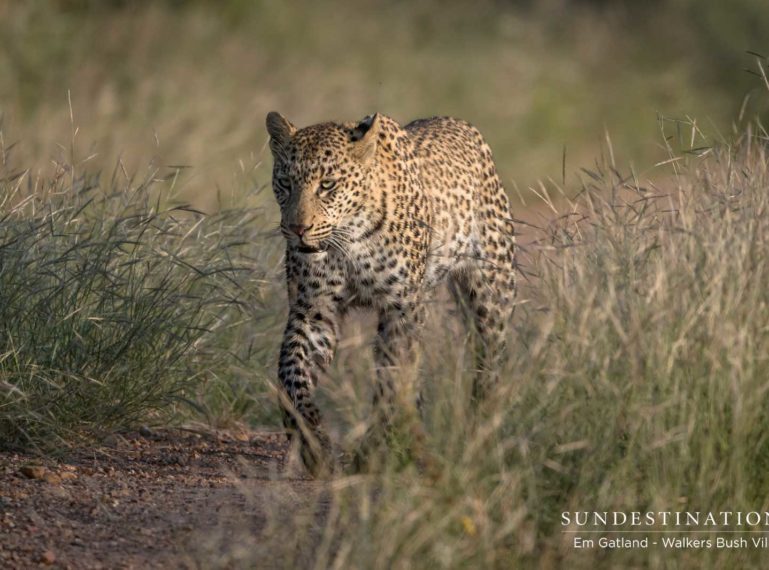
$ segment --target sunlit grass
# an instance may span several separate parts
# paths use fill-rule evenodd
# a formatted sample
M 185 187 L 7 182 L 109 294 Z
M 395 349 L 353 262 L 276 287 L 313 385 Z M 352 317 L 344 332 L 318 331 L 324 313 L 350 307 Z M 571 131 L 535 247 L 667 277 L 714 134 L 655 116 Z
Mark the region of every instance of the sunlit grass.
M 715 23 L 721 11 L 738 23 L 743 12 L 714 0 L 691 3 L 655 3 L 655 8 L 606 5 L 602 8 L 585 2 L 515 4 L 482 0 L 476 3 L 448 2 L 330 2 L 67 2 L 40 0 L 0 5 L 0 114 L 23 144 L 17 151 L 18 160 L 34 170 L 47 168 L 49 156 L 69 140 L 69 95 L 82 139 L 95 143 L 94 169 L 110 170 L 119 156 L 133 173 L 149 162 L 192 165 L 184 190 L 186 199 L 206 211 L 216 206 L 215 187 L 230 188 L 239 162 L 253 163 L 267 141 L 262 121 L 267 110 L 278 109 L 299 126 L 326 120 L 355 120 L 378 110 L 404 123 L 421 116 L 454 115 L 474 123 L 491 143 L 505 184 L 525 188 L 542 179 L 559 178 L 564 147 L 569 172 L 593 161 L 608 129 L 623 157 L 641 166 L 657 160 L 654 115 L 702 117 L 701 128 L 730 134 L 732 119 L 753 82 L 744 69 L 752 64 L 744 50 L 762 51 L 751 38 L 762 34 L 733 26 L 721 30 Z M 710 46 L 720 31 L 719 42 L 731 41 L 729 51 L 716 60 Z M 264 183 L 269 172 L 256 171 Z M 758 108 L 752 99 L 748 117 Z M 760 28 L 762 17 L 750 21 Z

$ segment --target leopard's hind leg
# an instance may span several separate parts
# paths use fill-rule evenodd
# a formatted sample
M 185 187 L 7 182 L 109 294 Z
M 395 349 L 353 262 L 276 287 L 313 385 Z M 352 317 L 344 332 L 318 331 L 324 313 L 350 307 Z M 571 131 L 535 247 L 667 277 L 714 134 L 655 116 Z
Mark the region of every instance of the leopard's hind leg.
M 480 217 L 483 221 L 479 231 L 477 253 L 450 276 L 449 285 L 457 303 L 463 310 L 466 322 L 474 332 L 477 370 L 473 386 L 473 401 L 478 402 L 484 399 L 499 379 L 500 369 L 506 351 L 516 292 L 515 241 L 513 224 L 509 211 L 508 200 L 497 180 L 492 178 L 490 185 L 495 186 L 492 197 L 480 212 Z

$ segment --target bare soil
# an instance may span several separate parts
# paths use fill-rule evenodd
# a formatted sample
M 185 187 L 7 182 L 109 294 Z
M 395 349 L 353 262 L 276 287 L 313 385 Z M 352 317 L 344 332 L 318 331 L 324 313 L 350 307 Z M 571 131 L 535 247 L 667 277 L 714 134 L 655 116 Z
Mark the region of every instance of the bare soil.
M 225 433 L 205 434 L 179 430 L 145 431 L 113 436 L 105 445 L 73 451 L 60 460 L 16 453 L 0 453 L 0 568 L 200 568 L 193 544 L 205 535 L 226 533 L 227 525 L 237 525 L 238 532 L 259 533 L 265 523 L 265 489 L 280 492 L 284 487 L 301 500 L 304 489 L 311 491 L 318 486 L 300 471 L 292 476 L 286 464 L 288 446 L 283 433 Z

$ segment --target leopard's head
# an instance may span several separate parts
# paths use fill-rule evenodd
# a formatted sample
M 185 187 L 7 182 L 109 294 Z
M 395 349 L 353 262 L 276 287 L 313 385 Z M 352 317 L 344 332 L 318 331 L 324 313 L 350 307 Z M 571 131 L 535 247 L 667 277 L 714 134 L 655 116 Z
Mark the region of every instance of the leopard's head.
M 274 161 L 272 183 L 274 192 L 281 211 L 281 231 L 292 247 L 302 254 L 316 254 L 334 246 L 343 246 L 345 241 L 353 238 L 354 220 L 366 200 L 371 198 L 370 193 L 371 178 L 369 173 L 375 162 L 381 120 L 378 114 L 366 117 L 357 124 L 322 123 L 297 130 L 287 119 L 277 112 L 269 112 L 266 121 Z

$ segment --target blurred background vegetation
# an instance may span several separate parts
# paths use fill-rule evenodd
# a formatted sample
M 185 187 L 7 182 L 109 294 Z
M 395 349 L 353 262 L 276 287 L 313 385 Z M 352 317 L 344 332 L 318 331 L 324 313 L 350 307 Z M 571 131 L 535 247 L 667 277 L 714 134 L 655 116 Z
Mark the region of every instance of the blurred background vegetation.
M 761 0 L 649 0 L 645 2 L 596 0 L 359 1 L 203 0 L 192 1 L 86 0 L 0 0 L 0 109 L 6 146 L 16 142 L 16 161 L 43 171 L 75 139 L 79 160 L 90 160 L 90 169 L 111 169 L 119 157 L 128 172 L 153 165 L 189 165 L 182 187 L 183 197 L 202 209 L 213 210 L 244 173 L 256 186 L 267 179 L 268 169 L 256 167 L 266 158 L 263 116 L 277 108 L 299 125 L 331 119 L 353 120 L 377 109 L 403 122 L 422 116 L 452 114 L 474 122 L 489 139 L 508 189 L 522 188 L 592 163 L 609 134 L 620 160 L 629 161 L 640 172 L 665 156 L 657 118 L 695 118 L 705 133 L 728 138 L 738 122 L 768 111 L 749 96 L 762 82 L 745 69 L 757 69 L 749 52 L 769 52 L 769 3 Z

